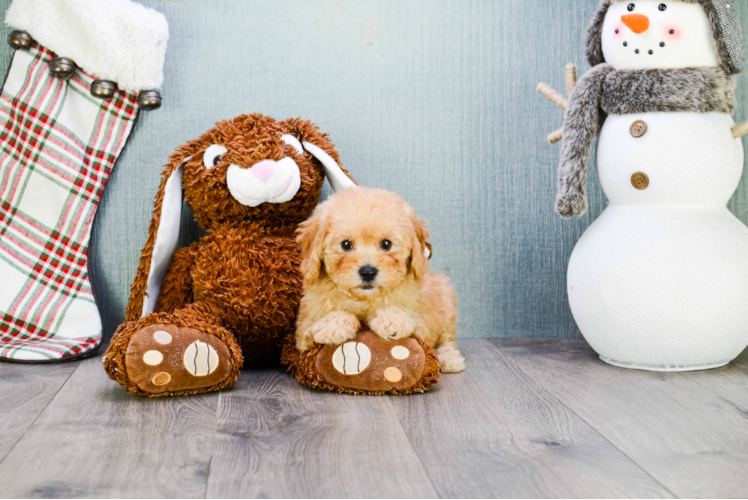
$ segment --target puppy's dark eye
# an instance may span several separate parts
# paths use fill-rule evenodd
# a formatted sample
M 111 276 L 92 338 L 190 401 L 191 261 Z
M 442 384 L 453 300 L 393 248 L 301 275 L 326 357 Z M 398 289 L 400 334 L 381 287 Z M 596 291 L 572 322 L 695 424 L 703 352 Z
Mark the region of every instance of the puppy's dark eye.
M 392 248 L 392 242 L 389 240 L 386 239 L 382 240 L 380 245 L 383 250 L 388 251 Z
M 632 3 L 627 6 L 628 11 L 634 11 L 635 7 L 635 5 L 636 4 Z
M 665 11 L 667 9 L 667 5 L 665 4 L 660 4 L 659 6 L 659 10 L 661 11 Z
M 344 240 L 341 244 L 342 249 L 345 251 L 350 251 L 353 247 L 353 243 L 349 240 Z

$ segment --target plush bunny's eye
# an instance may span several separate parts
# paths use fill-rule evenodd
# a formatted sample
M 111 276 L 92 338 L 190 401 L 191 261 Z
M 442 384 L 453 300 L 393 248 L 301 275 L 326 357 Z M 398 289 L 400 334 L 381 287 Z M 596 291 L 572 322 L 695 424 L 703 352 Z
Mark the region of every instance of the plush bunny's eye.
M 628 11 L 634 11 L 635 9 L 635 5 L 636 4 L 632 3 L 627 6 Z
M 206 168 L 210 169 L 218 165 L 221 160 L 222 156 L 228 151 L 226 147 L 216 144 L 214 144 L 209 147 L 206 150 L 203 157 L 203 163 Z
M 303 155 L 304 150 L 299 140 L 291 134 L 286 134 L 280 137 L 285 143 L 287 147 L 293 147 L 299 154 Z

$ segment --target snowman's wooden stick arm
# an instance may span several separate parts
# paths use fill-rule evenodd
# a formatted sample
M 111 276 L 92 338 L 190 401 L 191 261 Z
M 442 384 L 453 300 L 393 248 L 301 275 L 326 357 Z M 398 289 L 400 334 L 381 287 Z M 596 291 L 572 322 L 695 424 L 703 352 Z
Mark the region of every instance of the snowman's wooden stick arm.
M 574 64 L 569 63 L 566 67 L 566 78 L 567 94 L 570 99 L 575 86 L 577 82 L 576 68 Z
M 538 84 L 537 91 L 553 103 L 563 110 L 567 109 L 568 104 L 568 100 L 561 95 L 546 84 L 542 82 Z
M 732 128 L 732 134 L 735 139 L 737 139 L 747 134 L 748 134 L 748 121 L 746 121 Z
M 569 101 L 545 83 L 540 83 L 537 88 L 538 92 L 563 110 L 566 110 L 569 104 Z M 567 95 L 571 97 L 574 88 L 577 82 L 576 68 L 574 64 L 568 63 L 565 70 Z M 555 144 L 561 140 L 563 136 L 563 127 L 549 134 L 547 139 L 551 144 Z
M 560 141 L 563 137 L 563 127 L 548 135 L 547 139 L 549 143 L 554 144 Z

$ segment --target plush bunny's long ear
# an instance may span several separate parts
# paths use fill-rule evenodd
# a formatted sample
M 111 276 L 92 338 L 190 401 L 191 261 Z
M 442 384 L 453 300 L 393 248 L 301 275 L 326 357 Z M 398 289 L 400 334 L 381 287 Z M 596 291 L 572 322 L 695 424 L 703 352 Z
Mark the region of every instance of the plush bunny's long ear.
M 328 179 L 332 187 L 336 192 L 351 188 L 357 185 L 343 170 L 334 159 L 318 146 L 310 142 L 303 142 L 304 149 L 309 152 L 322 163 L 324 169 L 325 175 Z
M 131 289 L 131 293 L 127 308 L 126 319 L 132 321 L 153 312 L 160 293 L 160 289 L 177 247 L 183 201 L 182 182 L 184 166 L 190 157 L 170 163 L 164 171 L 160 187 L 154 202 L 154 210 L 147 240 L 141 252 L 140 263 Z

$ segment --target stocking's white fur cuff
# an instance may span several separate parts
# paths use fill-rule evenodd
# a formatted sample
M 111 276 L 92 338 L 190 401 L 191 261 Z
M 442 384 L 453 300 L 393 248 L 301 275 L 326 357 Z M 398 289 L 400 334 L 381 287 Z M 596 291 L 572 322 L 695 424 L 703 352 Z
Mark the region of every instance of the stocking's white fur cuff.
M 26 31 L 38 42 L 59 56 L 72 58 L 79 67 L 98 78 L 115 81 L 120 89 L 130 92 L 160 88 L 163 81 L 163 67 L 168 36 L 168 24 L 163 14 L 129 0 L 14 0 L 6 14 L 5 23 L 13 28 Z

